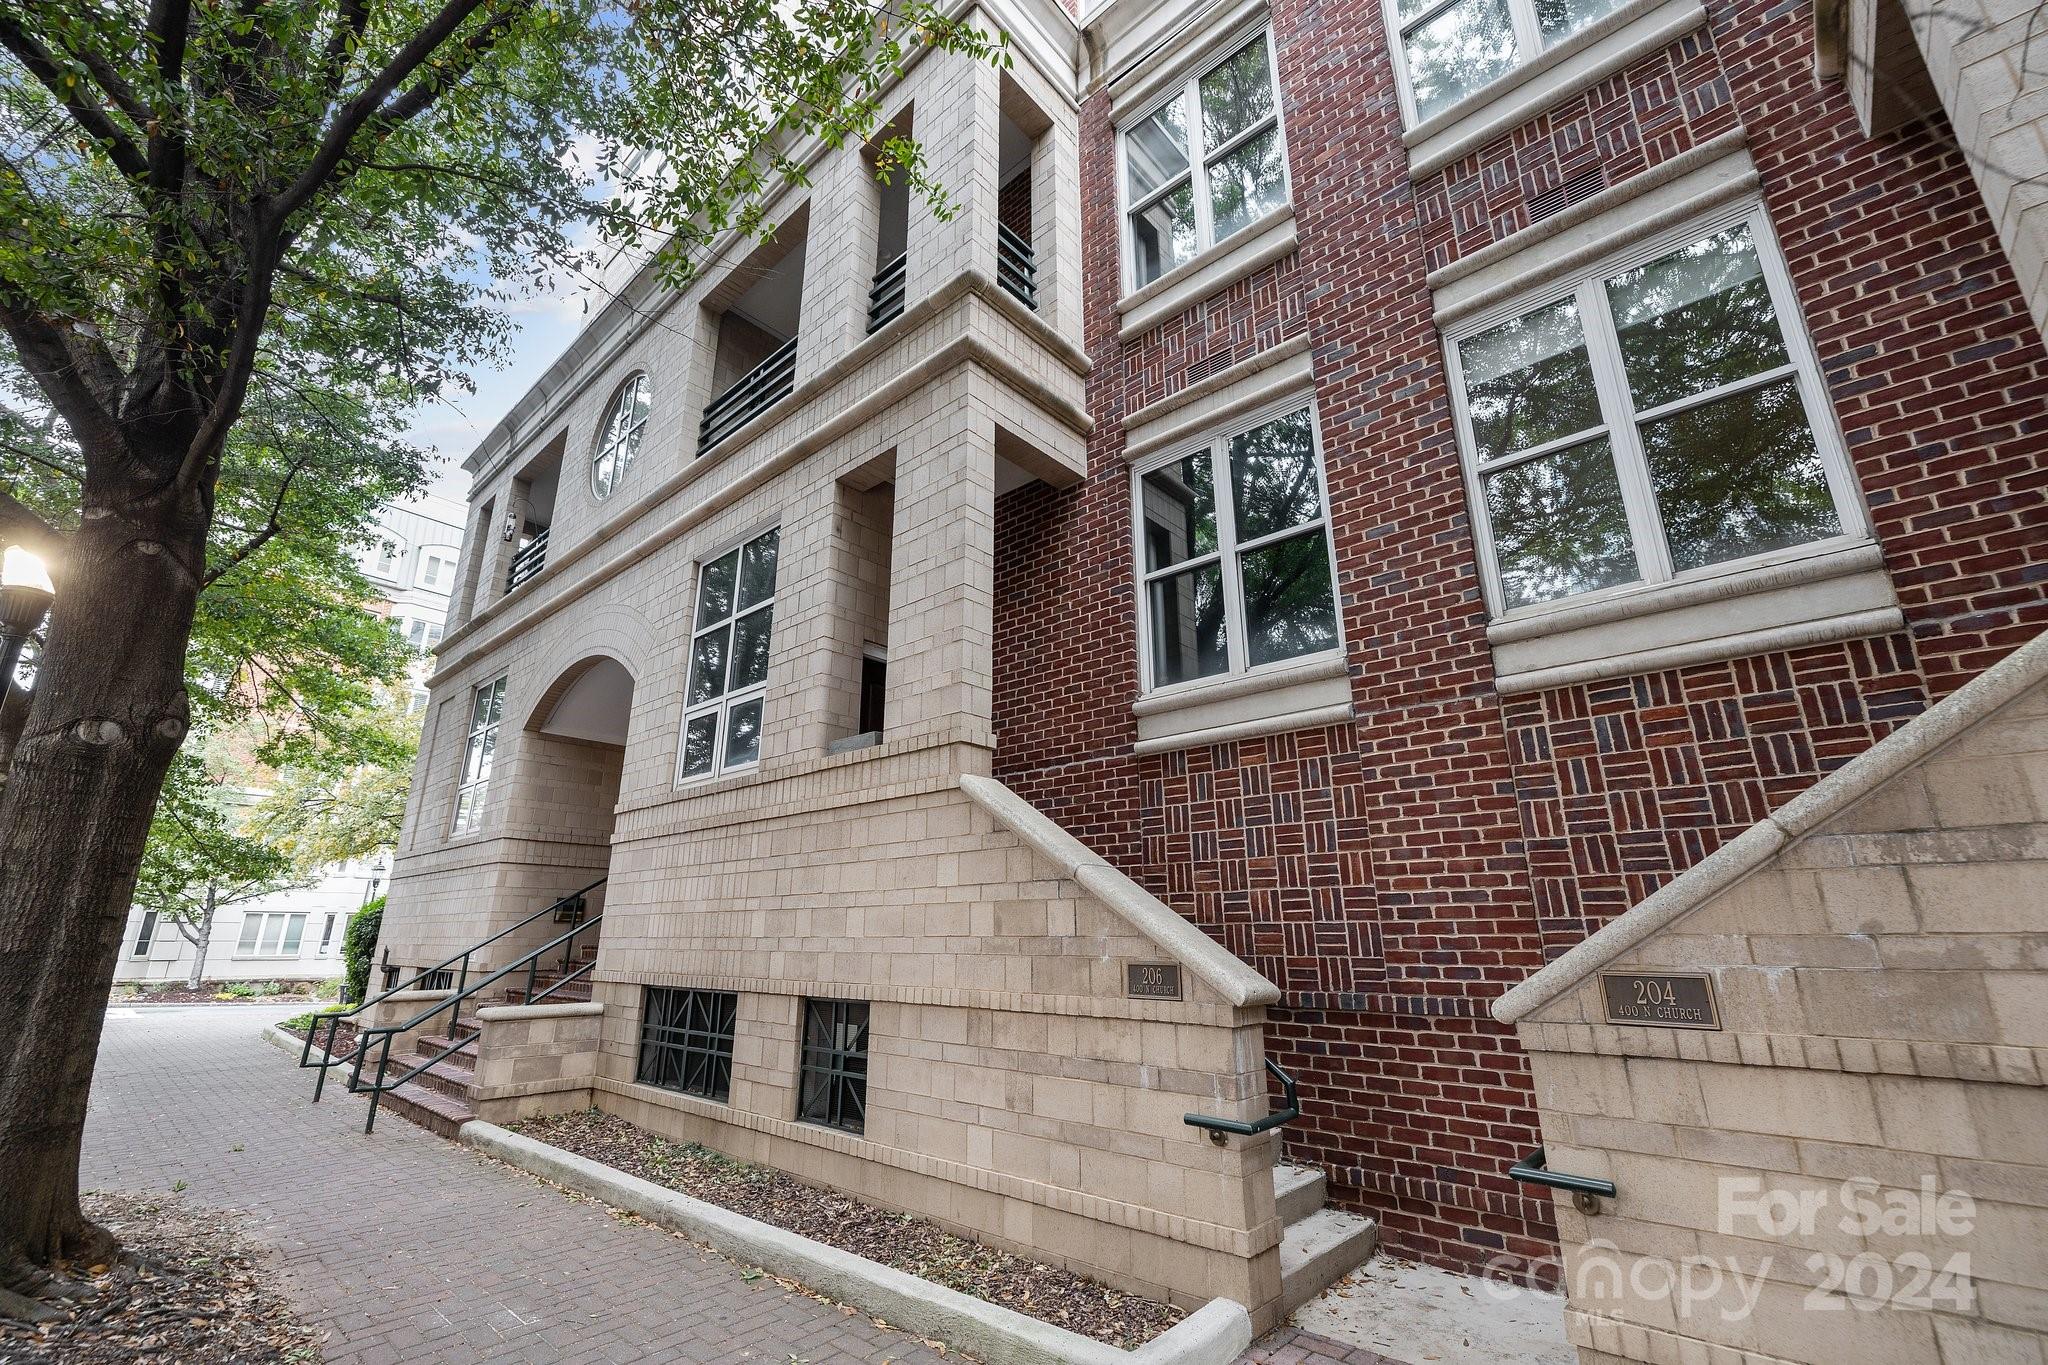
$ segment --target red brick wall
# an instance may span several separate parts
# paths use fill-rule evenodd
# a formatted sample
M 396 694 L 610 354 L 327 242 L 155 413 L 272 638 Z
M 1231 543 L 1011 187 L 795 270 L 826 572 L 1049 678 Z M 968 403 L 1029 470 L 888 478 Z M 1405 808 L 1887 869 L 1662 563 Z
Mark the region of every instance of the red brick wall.
M 1554 1237 L 1548 1201 L 1502 1174 L 1537 1139 L 1525 1065 L 1486 1007 L 1503 990 L 2048 623 L 2048 365 L 1961 158 L 1939 124 L 1868 143 L 1839 88 L 1814 85 L 1806 8 L 1710 0 L 1711 25 L 1411 189 L 1378 7 L 1339 0 L 1278 0 L 1274 8 L 1299 252 L 1126 344 L 1117 339 L 1114 155 L 1104 96 L 1084 105 L 1082 191 L 1093 436 L 1090 479 L 1074 490 L 1022 489 L 998 502 L 996 714 L 1001 777 L 1284 988 L 1268 1036 L 1273 1055 L 1300 1076 L 1306 1116 L 1286 1131 L 1289 1157 L 1325 1167 L 1339 1201 L 1377 1213 L 1389 1247 L 1451 1265 L 1542 1254 Z M 1611 182 L 1743 125 L 1911 634 L 1773 654 L 1507 699 L 1497 697 L 1426 271 L 1526 224 L 1528 200 L 1597 161 Z M 1305 328 L 1312 344 L 1356 720 L 1351 725 L 1149 757 L 1131 756 L 1136 671 L 1128 489 L 1119 419 L 1136 407 Z

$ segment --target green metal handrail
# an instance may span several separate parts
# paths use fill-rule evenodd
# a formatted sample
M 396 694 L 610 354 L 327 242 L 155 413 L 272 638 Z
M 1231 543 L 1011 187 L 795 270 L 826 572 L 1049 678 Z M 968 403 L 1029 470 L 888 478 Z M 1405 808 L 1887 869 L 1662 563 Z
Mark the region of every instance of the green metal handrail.
M 329 1067 L 345 1064 L 361 1055 L 361 1036 L 359 1032 L 355 1050 L 347 1056 L 337 1057 L 332 1054 L 339 1023 L 348 1021 L 392 995 L 411 988 L 434 975 L 461 965 L 457 989 L 466 984 L 471 960 L 474 954 L 543 917 L 573 906 L 580 915 L 587 894 L 606 883 L 607 878 L 601 878 L 561 898 L 490 937 L 439 963 L 424 969 L 346 1012 L 315 1016 L 302 1045 L 300 1068 L 317 1067 L 319 1072 L 313 1097 L 315 1104 L 320 1100 Z M 315 1037 L 326 1024 L 326 1037 L 320 1062 L 312 1060 L 311 1055 Z
M 1224 1143 L 1226 1135 L 1256 1136 L 1292 1121 L 1300 1116 L 1296 1079 L 1268 1058 L 1264 1063 L 1266 1071 L 1280 1081 L 1283 1087 L 1284 1107 L 1257 1120 L 1247 1121 L 1190 1113 L 1184 1115 L 1185 1124 L 1208 1131 L 1211 1141 L 1219 1145 Z
M 417 1064 L 395 1079 L 387 1078 L 393 1040 L 397 1035 L 415 1030 L 444 1011 L 457 1009 L 462 1003 L 525 967 L 527 980 L 523 1003 L 532 1004 L 544 999 L 594 970 L 595 961 L 586 962 L 572 971 L 573 941 L 579 934 L 600 924 L 602 913 L 580 924 L 471 986 L 432 1005 L 401 1024 L 364 1029 L 359 1033 L 348 1083 L 349 1092 L 371 1094 L 364 1132 L 372 1131 L 383 1093 L 405 1084 L 474 1043 L 480 1035 L 454 1040 L 450 1045 Z M 563 949 L 561 977 L 536 995 L 535 989 L 539 959 L 558 946 Z M 361 1084 L 363 1057 L 372 1046 L 380 1048 L 376 1075 L 370 1085 Z

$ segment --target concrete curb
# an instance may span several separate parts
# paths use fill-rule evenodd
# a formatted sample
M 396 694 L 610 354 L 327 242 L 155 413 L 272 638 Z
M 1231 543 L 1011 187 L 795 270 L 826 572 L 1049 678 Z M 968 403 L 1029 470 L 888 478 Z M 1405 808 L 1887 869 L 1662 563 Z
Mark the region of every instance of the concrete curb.
M 1253 1341 L 1248 1310 L 1231 1300 L 1214 1300 L 1139 1350 L 1130 1353 L 663 1187 L 480 1120 L 463 1124 L 457 1140 L 507 1163 L 701 1241 L 738 1260 L 799 1281 L 813 1289 L 922 1336 L 936 1339 L 997 1365 L 1231 1365 Z
M 264 1041 L 297 1057 L 304 1045 L 304 1040 L 285 1032 L 273 1025 L 266 1025 L 259 1035 Z M 328 1059 L 330 1054 L 317 1046 L 311 1049 L 310 1056 L 314 1059 Z

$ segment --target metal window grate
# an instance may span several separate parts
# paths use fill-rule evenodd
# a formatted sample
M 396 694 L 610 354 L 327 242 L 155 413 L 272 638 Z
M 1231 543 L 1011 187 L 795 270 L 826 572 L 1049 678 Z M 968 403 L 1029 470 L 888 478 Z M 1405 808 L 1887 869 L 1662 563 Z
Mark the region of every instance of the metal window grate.
M 864 1130 L 868 1061 L 869 1005 L 866 1001 L 805 1000 L 798 1119 L 858 1134 Z
M 453 969 L 438 969 L 425 972 L 416 984 L 415 989 L 429 991 L 453 990 L 455 986 L 455 975 Z
M 907 259 L 906 253 L 899 256 L 876 272 L 871 286 L 866 331 L 871 334 L 904 312 Z
M 1035 253 L 1032 244 L 1011 229 L 999 223 L 997 227 L 997 274 L 1000 285 L 1029 308 L 1036 310 L 1036 272 Z
M 645 989 L 638 1081 L 722 1102 L 730 1094 L 737 997 L 735 993 L 652 987 Z

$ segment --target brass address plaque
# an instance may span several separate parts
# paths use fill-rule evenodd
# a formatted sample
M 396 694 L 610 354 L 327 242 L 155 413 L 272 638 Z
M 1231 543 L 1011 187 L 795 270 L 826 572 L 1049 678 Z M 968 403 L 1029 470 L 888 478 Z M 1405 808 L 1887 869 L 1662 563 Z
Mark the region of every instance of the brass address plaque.
M 1721 1029 L 1711 978 L 1704 973 L 1600 973 L 1607 1022 L 1611 1024 L 1711 1030 Z
M 1128 963 L 1126 967 L 1127 975 L 1127 997 L 1137 999 L 1181 1000 L 1182 996 L 1182 970 L 1179 964 Z

